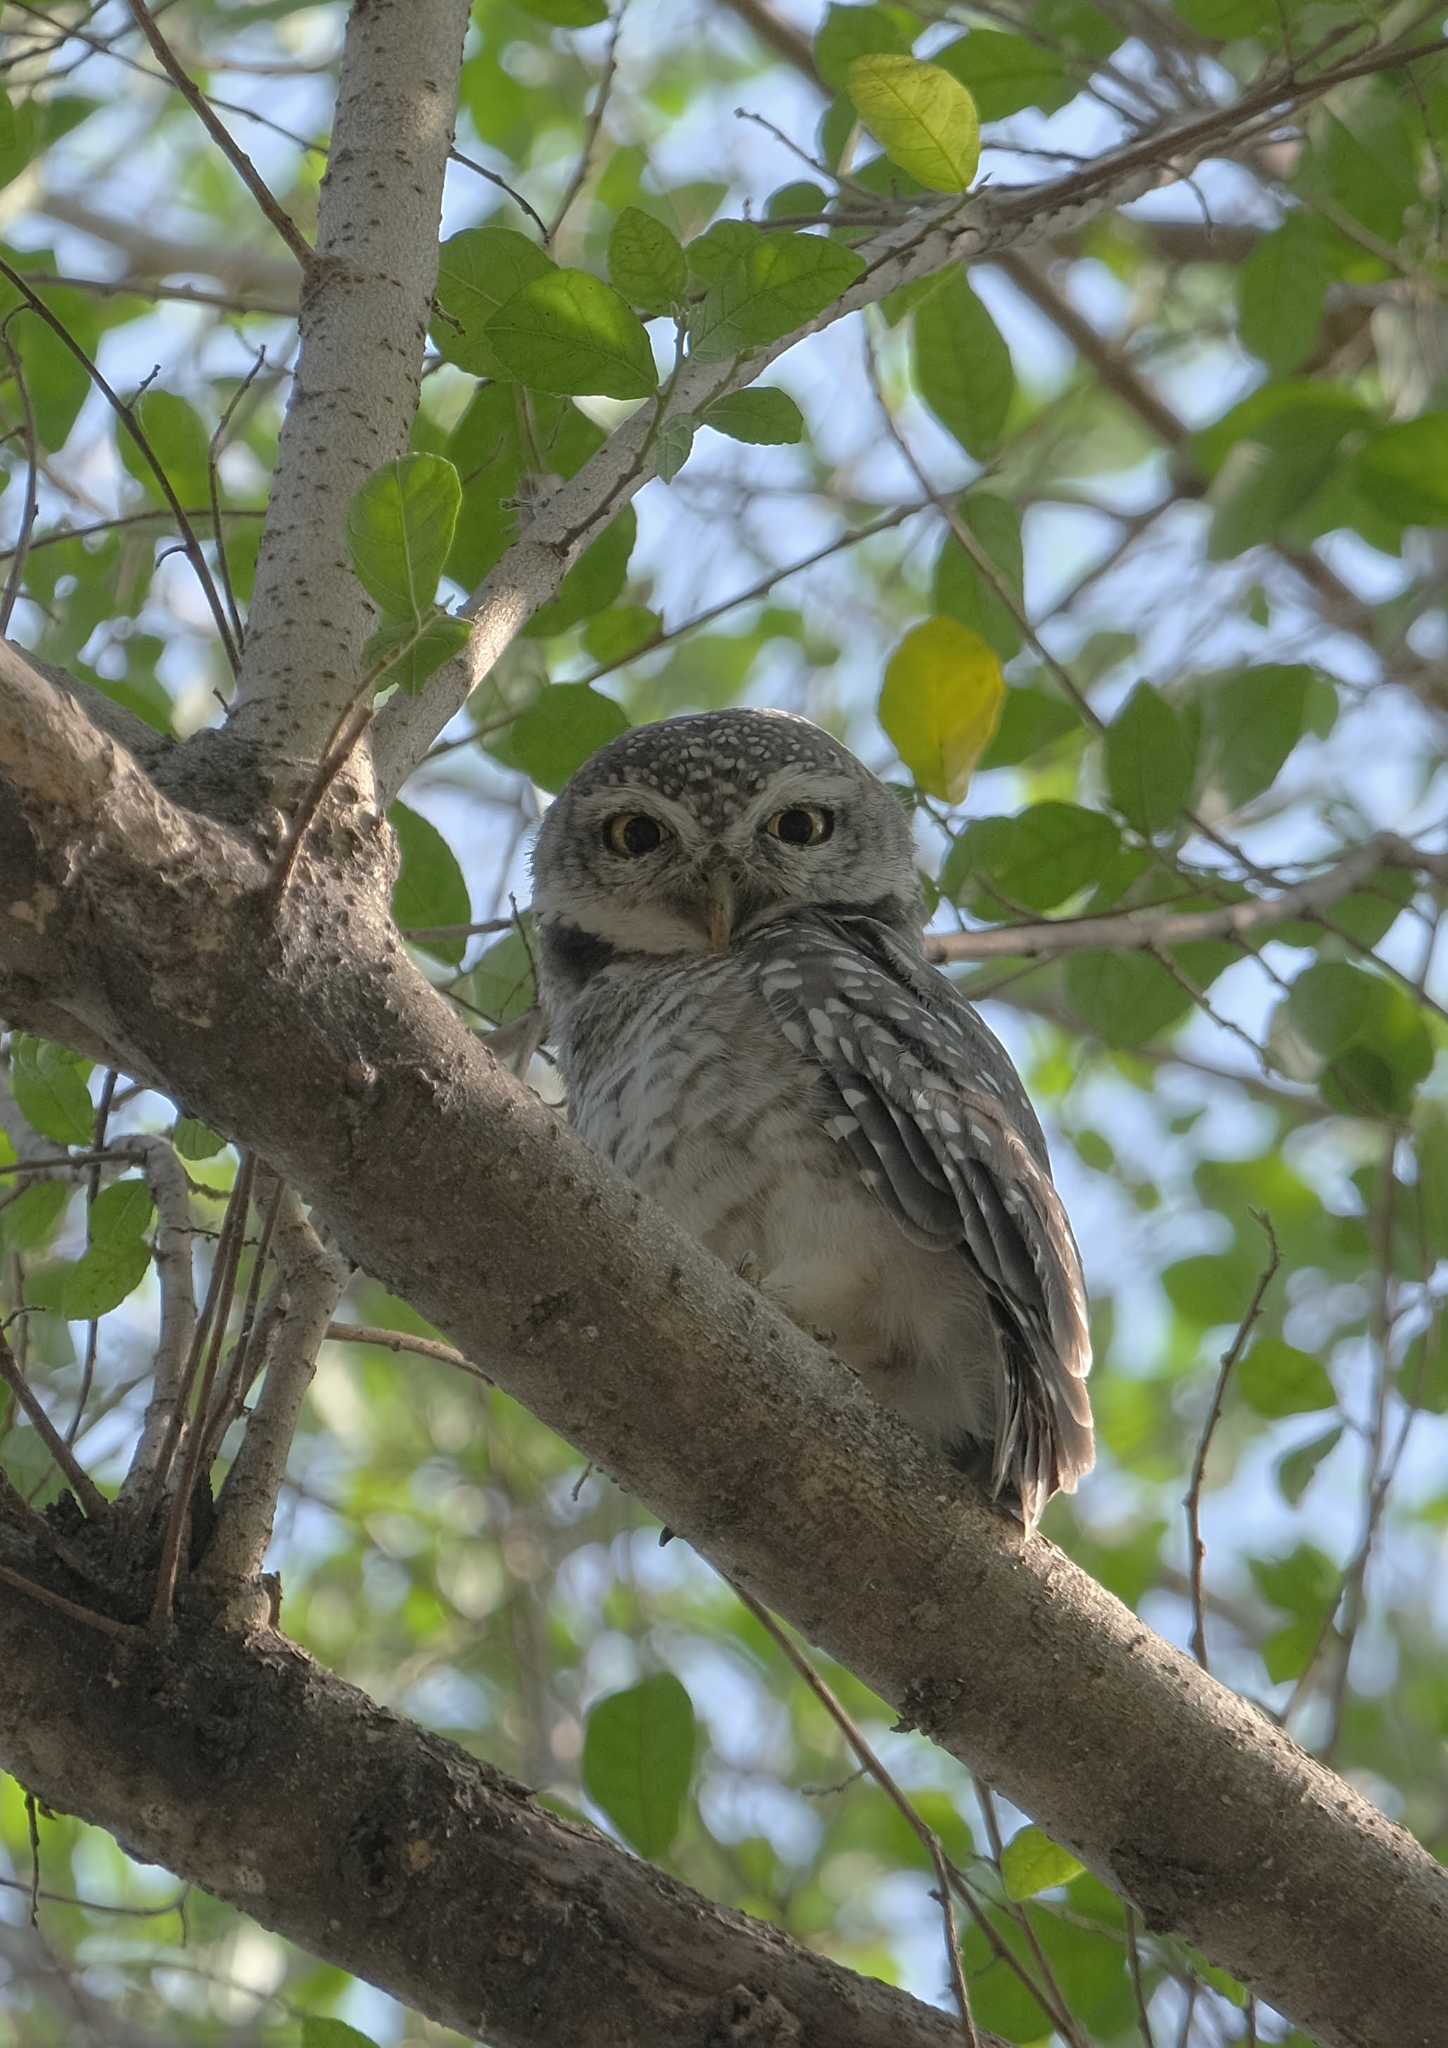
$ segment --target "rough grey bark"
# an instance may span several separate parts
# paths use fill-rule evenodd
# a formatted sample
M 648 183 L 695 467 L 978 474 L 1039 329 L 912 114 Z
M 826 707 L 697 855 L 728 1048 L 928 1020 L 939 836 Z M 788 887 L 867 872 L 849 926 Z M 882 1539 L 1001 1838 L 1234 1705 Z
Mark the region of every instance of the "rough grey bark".
M 961 2035 L 948 2015 L 807 1951 L 778 1930 L 718 1907 L 587 1829 L 546 1813 L 520 1784 L 375 1704 L 269 1630 L 247 1640 L 191 1624 L 164 1646 L 120 1642 L 6 1591 L 0 1614 L 0 1746 L 7 1766 L 47 1804 L 106 1826 L 134 1856 L 169 1866 L 276 1930 L 491 2048 L 636 2048 L 774 2044 L 774 2048 L 941 2048 Z
M 1448 1998 L 1448 1877 L 1403 1830 L 1145 1626 L 1041 1538 L 1027 1542 L 810 1341 L 598 1162 L 500 1068 L 412 967 L 386 913 L 385 868 L 360 856 L 340 875 L 309 863 L 275 915 L 245 842 L 176 808 L 44 678 L 24 680 L 13 658 L 0 669 L 0 776 L 35 843 L 30 870 L 7 890 L 0 940 L 42 900 L 55 981 L 86 1023 L 103 1016 L 120 1054 L 161 1073 L 187 1107 L 257 1151 L 313 1201 L 349 1254 L 414 1303 L 517 1397 L 634 1491 L 700 1550 L 858 1673 L 925 1733 L 978 1770 L 1140 1907 L 1149 1925 L 1184 1934 L 1331 2048 L 1432 2048 Z

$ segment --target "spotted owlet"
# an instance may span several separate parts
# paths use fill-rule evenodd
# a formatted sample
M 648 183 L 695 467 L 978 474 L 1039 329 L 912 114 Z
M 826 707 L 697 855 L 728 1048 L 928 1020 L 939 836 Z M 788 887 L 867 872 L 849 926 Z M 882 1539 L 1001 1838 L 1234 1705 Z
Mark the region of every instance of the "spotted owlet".
M 742 710 L 682 717 L 627 732 L 579 770 L 548 812 L 533 857 L 541 993 L 579 1134 L 719 1256 L 748 1274 L 794 1321 L 820 1334 L 873 1391 L 964 1464 L 979 1464 L 1031 1529 L 1054 1490 L 1072 1488 L 1093 1462 L 1086 1307 L 1077 1245 L 1051 1177 L 1043 1135 L 1007 1053 L 952 984 L 926 962 L 909 819 L 892 792 L 821 728 L 786 713 Z

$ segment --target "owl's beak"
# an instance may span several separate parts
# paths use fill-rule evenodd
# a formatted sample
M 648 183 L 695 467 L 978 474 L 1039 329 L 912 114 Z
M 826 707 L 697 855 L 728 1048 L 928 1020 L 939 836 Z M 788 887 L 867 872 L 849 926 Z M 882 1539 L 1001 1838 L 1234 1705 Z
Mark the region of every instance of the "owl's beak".
M 704 925 L 711 947 L 719 953 L 727 950 L 736 920 L 737 902 L 734 878 L 730 868 L 722 862 L 712 867 L 708 875 L 704 904 Z

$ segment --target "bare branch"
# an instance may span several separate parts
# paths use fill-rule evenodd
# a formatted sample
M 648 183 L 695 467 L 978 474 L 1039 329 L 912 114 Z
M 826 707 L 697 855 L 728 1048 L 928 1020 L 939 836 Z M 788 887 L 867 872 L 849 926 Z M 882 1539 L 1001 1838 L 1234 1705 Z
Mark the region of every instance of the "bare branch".
M 1217 1378 L 1195 1454 L 1185 1506 L 1188 1528 L 1188 1565 L 1193 1622 L 1192 1637 L 1193 1654 L 1204 1671 L 1209 1669 L 1205 1630 L 1205 1608 L 1202 1579 L 1205 1551 L 1200 1528 L 1200 1501 L 1210 1443 L 1219 1419 L 1229 1378 L 1244 1351 L 1262 1310 L 1266 1294 L 1281 1262 L 1276 1234 L 1267 1215 L 1255 1216 L 1268 1238 L 1269 1257 L 1235 1336 L 1220 1360 Z
M 29 1385 L 14 1355 L 4 1331 L 0 1325 L 0 1377 L 40 1438 L 86 1515 L 93 1519 L 104 1518 L 110 1505 L 80 1464 L 61 1433 L 51 1421 L 43 1405 Z
M 1421 848 L 1391 833 L 1372 836 L 1314 877 L 1285 888 L 1275 897 L 1251 898 L 1207 910 L 1182 912 L 1150 907 L 1069 919 L 1043 920 L 987 931 L 932 934 L 927 944 L 933 960 L 954 963 L 1002 958 L 1048 958 L 1101 947 L 1118 951 L 1164 949 L 1207 939 L 1248 939 L 1281 923 L 1313 918 L 1364 886 L 1376 874 L 1389 867 L 1448 879 L 1448 855 Z
M 216 1529 L 202 1564 L 202 1576 L 214 1587 L 239 1587 L 256 1580 L 271 1536 L 276 1505 L 305 1394 L 313 1376 L 318 1348 L 328 1333 L 330 1317 L 351 1270 L 346 1261 L 321 1242 L 293 1193 L 284 1194 L 275 1239 L 281 1272 L 277 1285 L 286 1291 L 286 1312 L 275 1321 L 267 1354 L 265 1383 L 218 1501 Z
M 140 1157 L 157 1211 L 155 1261 L 161 1296 L 161 1312 L 152 1391 L 139 1441 L 119 1496 L 125 1501 L 146 1490 L 159 1464 L 161 1450 L 180 1399 L 186 1360 L 195 1334 L 196 1312 L 189 1191 L 185 1171 L 170 1141 L 156 1136 L 143 1136 L 129 1142 L 131 1150 Z

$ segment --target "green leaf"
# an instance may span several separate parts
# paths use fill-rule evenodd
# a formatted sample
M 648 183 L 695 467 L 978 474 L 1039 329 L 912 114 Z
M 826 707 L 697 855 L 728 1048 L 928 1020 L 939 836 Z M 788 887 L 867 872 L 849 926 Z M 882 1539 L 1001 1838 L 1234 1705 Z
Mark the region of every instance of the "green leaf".
M 845 89 L 852 64 L 863 56 L 881 54 L 908 55 L 911 39 L 900 18 L 901 10 L 877 5 L 832 5 L 828 7 L 814 43 L 814 63 L 824 85 L 833 93 Z
M 962 800 L 981 753 L 996 726 L 1005 690 L 999 659 L 981 635 L 944 616 L 935 616 L 910 630 L 889 659 L 878 706 L 881 723 L 920 790 L 954 804 Z
M 1070 1007 L 1083 1028 L 1096 1034 L 1106 1043 L 1124 1048 L 1142 1044 L 1182 1018 L 1191 1007 L 1191 997 L 1158 962 L 1140 953 L 1115 953 L 1093 950 L 1070 955 L 1065 966 L 1065 989 Z
M 0 1249 L 16 1252 L 30 1252 L 44 1247 L 53 1236 L 66 1207 L 70 1192 L 69 1186 L 61 1180 L 44 1180 L 32 1183 L 0 1209 Z
M 142 1238 L 124 1238 L 102 1245 L 93 1245 L 80 1259 L 45 1268 L 31 1277 L 28 1291 L 33 1305 L 53 1311 L 68 1321 L 96 1320 L 121 1304 L 142 1282 L 151 1263 L 151 1250 Z
M 373 2039 L 346 2023 L 329 2017 L 306 2014 L 301 2019 L 301 2048 L 378 2048 Z
M 1260 1337 L 1236 1367 L 1236 1386 L 1244 1402 L 1257 1414 L 1274 1419 L 1293 1414 L 1335 1407 L 1338 1398 L 1331 1379 L 1319 1359 L 1274 1337 Z
M 1021 1901 L 1068 1883 L 1085 1868 L 1078 1858 L 1057 1844 L 1037 1826 L 1029 1825 L 1019 1831 L 1005 1847 L 1000 1861 L 1007 1898 Z
M 1433 1041 L 1419 1008 L 1396 984 L 1344 961 L 1317 961 L 1297 977 L 1272 1026 L 1274 1035 L 1284 1029 L 1319 1058 L 1324 1097 L 1349 1113 L 1405 1116 L 1411 1110 L 1416 1089 L 1433 1065 Z
M 999 725 L 978 766 L 985 771 L 1018 764 L 1067 734 L 1081 731 L 1081 716 L 1069 701 L 1057 694 L 1027 685 L 1012 685 L 1006 689 Z
M 485 332 L 488 320 L 522 287 L 557 270 L 553 260 L 526 235 L 500 225 L 466 229 L 441 244 L 436 302 L 442 316 L 432 322 L 433 337 L 442 357 L 474 375 L 494 377 L 509 374 Z
M 852 250 L 818 235 L 754 232 L 747 245 L 736 241 L 702 300 L 690 315 L 691 353 L 698 361 L 719 360 L 771 342 L 799 327 L 835 302 L 864 272 L 864 261 Z
M 1059 51 L 998 30 L 973 28 L 970 33 L 933 54 L 933 61 L 969 89 L 982 122 L 996 122 L 1029 106 L 1049 113 L 1057 110 L 1074 98 L 1079 86 L 1068 77 L 1065 62 Z
M 629 721 L 621 706 L 613 699 L 584 684 L 555 684 L 544 690 L 511 727 L 508 736 L 508 758 L 543 789 L 556 793 L 598 749 L 628 729 Z
M 415 454 L 396 459 L 373 473 L 352 499 L 348 517 L 348 542 L 356 575 L 389 620 L 419 621 L 430 610 L 452 543 L 462 499 L 460 478 L 452 463 L 439 455 Z
M 569 29 L 580 29 L 595 25 L 608 18 L 607 0 L 518 0 L 524 11 L 550 24 Z M 304 2044 L 304 2048 L 310 2048 L 310 2044 Z
M 613 287 L 628 303 L 651 315 L 664 315 L 682 301 L 687 287 L 688 269 L 681 243 L 664 223 L 639 208 L 629 205 L 619 214 L 611 234 L 608 249 L 609 274 Z
M 1448 520 L 1448 412 L 1427 412 L 1412 420 L 1381 428 L 1359 453 L 1353 466 L 1353 479 L 1365 496 L 1401 525 L 1439 526 Z
M 1053 909 L 1093 883 L 1120 845 L 1118 829 L 1107 816 L 1069 803 L 1050 801 L 1031 806 L 1014 818 L 988 818 L 975 821 L 956 840 L 942 874 L 942 888 L 956 901 L 967 901 L 977 913 L 994 919 Z
M 28 166 L 41 138 L 39 110 L 33 98 L 16 105 L 7 93 L 0 96 L 0 189 L 9 184 Z
M 693 415 L 677 414 L 664 421 L 659 430 L 655 444 L 657 473 L 662 482 L 669 483 L 678 474 L 691 455 L 699 422 Z
M 951 271 L 915 311 L 913 327 L 913 376 L 921 399 L 970 455 L 984 462 L 1000 443 L 1016 385 L 1010 353 L 991 317 L 958 268 Z
M 183 1116 L 178 1119 L 172 1133 L 172 1142 L 179 1156 L 189 1161 L 202 1161 L 213 1157 L 223 1149 L 227 1142 L 224 1136 L 199 1119 Z
M 656 1859 L 667 1852 L 677 1833 L 692 1774 L 696 1736 L 694 1714 L 688 1691 L 673 1674 L 659 1674 L 599 1701 L 587 1715 L 581 1774 L 586 1792 L 630 1845 L 645 1857 Z
M 139 424 L 182 508 L 194 510 L 208 504 L 210 434 L 197 410 L 184 399 L 166 390 L 152 389 L 144 394 L 135 409 Z M 165 502 L 156 475 L 130 433 L 119 431 L 116 444 L 124 468 L 159 502 Z
M 1279 1459 L 1275 1468 L 1278 1486 L 1284 1498 L 1293 1506 L 1298 1505 L 1321 1464 L 1337 1446 L 1343 1436 L 1343 1426 L 1339 1424 L 1299 1445 Z
M 15 1035 L 11 1049 L 10 1086 L 21 1113 L 33 1129 L 60 1145 L 89 1145 L 93 1140 L 96 1113 L 86 1084 L 93 1064 L 68 1048 L 23 1033 Z
M 795 400 L 778 387 L 757 385 L 716 400 L 702 416 L 700 423 L 740 442 L 759 445 L 780 445 L 798 443 L 804 436 L 804 419 Z
M 1332 686 L 1319 672 L 1305 665 L 1261 665 L 1230 676 L 1206 679 L 1200 693 L 1211 775 L 1234 810 L 1271 787 L 1293 749 L 1309 732 L 1324 737 L 1336 718 L 1336 696 Z
M 629 560 L 636 540 L 637 519 L 632 505 L 626 505 L 568 571 L 553 601 L 539 610 L 525 629 L 527 638 L 538 639 L 554 636 L 612 604 L 625 586 Z M 666 422 L 660 438 L 667 434 L 670 423 Z
M 735 219 L 727 219 L 714 224 L 688 244 L 685 253 L 690 277 L 696 284 L 707 287 L 718 284 L 739 262 L 749 260 L 762 239 L 758 226 Z
M 140 1284 L 150 1264 L 151 1250 L 144 1240 L 154 1218 L 154 1202 L 143 1179 L 125 1179 L 102 1190 L 90 1209 L 88 1250 L 78 1260 L 51 1267 L 31 1278 L 30 1299 L 72 1321 L 95 1319 L 113 1310 Z
M 472 631 L 468 621 L 438 609 L 417 621 L 387 621 L 368 640 L 363 649 L 364 667 L 376 671 L 376 687 L 396 686 L 409 695 L 416 695 L 433 673 L 467 646 Z
M 999 594 L 953 531 L 947 531 L 933 574 L 932 597 L 935 607 L 981 635 L 1004 661 L 1019 651 L 1023 640 L 1017 615 Z M 1004 584 L 1024 610 L 1024 567 L 1019 513 L 1007 500 L 989 492 L 975 491 L 959 500 L 957 517 L 999 572 Z
M 1107 730 L 1105 744 L 1107 786 L 1113 806 L 1138 830 L 1149 835 L 1175 826 L 1190 793 L 1194 769 L 1194 750 L 1185 727 L 1170 704 L 1147 682 L 1140 682 Z
M 89 1220 L 89 1237 L 92 1245 L 123 1243 L 142 1237 L 150 1228 L 155 1214 L 154 1200 L 144 1180 L 137 1178 L 125 1178 L 102 1189 L 91 1206 Z
M 947 70 L 908 55 L 878 54 L 857 58 L 848 69 L 848 90 L 863 123 L 894 163 L 931 191 L 964 192 L 976 174 L 980 155 L 979 116 L 969 90 Z
M 497 1024 L 502 1025 L 526 1013 L 537 1001 L 531 957 L 523 938 L 517 931 L 511 931 L 486 950 L 467 979 L 475 1006 Z
M 664 627 L 659 613 L 647 607 L 635 605 L 619 607 L 597 614 L 589 620 L 583 637 L 590 656 L 600 663 L 624 662 L 657 637 Z
M 619 293 L 589 273 L 579 270 L 558 270 L 535 279 L 516 292 L 489 319 L 484 333 L 507 370 L 531 389 L 562 395 L 598 395 L 624 399 L 645 398 L 658 386 L 653 354 L 645 329 Z
M 824 214 L 829 208 L 829 196 L 822 187 L 810 181 L 800 180 L 783 186 L 771 194 L 766 206 L 766 218 L 771 221 Z
M 1238 275 L 1239 328 L 1243 343 L 1276 373 L 1290 372 L 1310 356 L 1318 338 L 1329 275 L 1321 231 L 1312 216 L 1294 213 L 1279 229 L 1260 238 Z
M 430 821 L 402 803 L 393 803 L 388 816 L 398 840 L 402 863 L 391 901 L 394 921 L 405 936 L 411 931 L 470 922 L 472 915 L 469 893 L 459 863 L 444 837 Z M 414 942 L 439 959 L 453 965 L 460 963 L 466 950 L 466 938 L 461 936 Z

